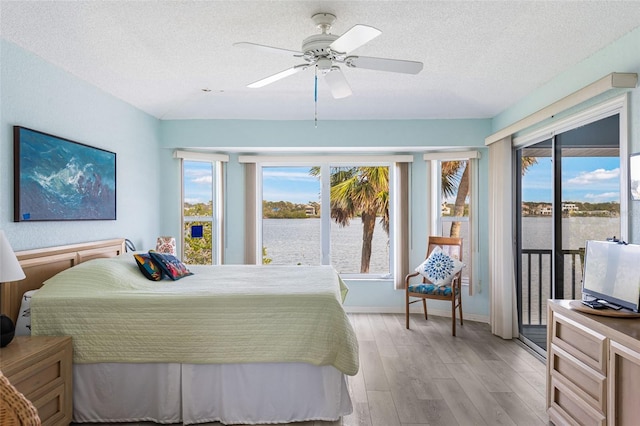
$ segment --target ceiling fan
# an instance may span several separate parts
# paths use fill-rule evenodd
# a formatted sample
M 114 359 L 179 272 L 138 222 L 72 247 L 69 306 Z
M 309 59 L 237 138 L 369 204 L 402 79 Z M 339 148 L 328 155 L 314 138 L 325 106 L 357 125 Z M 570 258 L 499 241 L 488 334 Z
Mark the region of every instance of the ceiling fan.
M 352 91 L 338 64 L 343 64 L 350 68 L 362 68 L 383 71 L 416 74 L 422 70 L 424 63 L 412 61 L 351 55 L 350 52 L 367 43 L 381 34 L 380 30 L 367 25 L 357 24 L 340 36 L 328 33 L 336 19 L 335 15 L 328 13 L 314 14 L 311 18 L 322 33 L 309 36 L 303 40 L 301 51 L 297 51 L 247 42 L 236 42 L 233 46 L 243 46 L 291 56 L 304 60 L 305 62 L 249 84 L 248 88 L 259 88 L 307 69 L 312 66 L 316 66 L 316 72 L 324 76 L 334 98 L 343 98 L 351 95 Z M 317 73 L 316 75 L 316 97 L 317 95 Z

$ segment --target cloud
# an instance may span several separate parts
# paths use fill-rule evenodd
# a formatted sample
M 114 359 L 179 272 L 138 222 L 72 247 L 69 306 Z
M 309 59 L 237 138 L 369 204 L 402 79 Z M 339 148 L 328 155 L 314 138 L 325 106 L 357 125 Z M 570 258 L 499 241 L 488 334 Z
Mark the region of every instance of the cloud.
M 204 176 L 198 177 L 194 179 L 191 179 L 191 182 L 199 184 L 211 184 L 213 180 L 211 175 L 207 175 L 209 176 Z
M 307 172 L 292 172 L 276 170 L 271 170 L 263 169 L 263 180 L 268 179 L 285 179 L 293 181 L 318 181 L 318 177 L 312 176 Z
M 213 178 L 211 168 L 197 168 L 192 167 L 188 168 L 185 168 L 184 173 L 185 180 L 190 183 L 199 184 L 211 185 Z
M 620 168 L 616 168 L 611 170 L 597 169 L 593 171 L 585 172 L 580 172 L 576 177 L 572 178 L 567 181 L 569 184 L 580 185 L 591 185 L 597 183 L 602 183 L 603 181 L 618 180 L 620 175 Z
M 585 199 L 587 199 L 599 201 L 610 200 L 615 201 L 619 200 L 620 196 L 618 192 L 604 192 L 606 193 L 601 193 L 597 194 L 589 193 L 584 196 Z

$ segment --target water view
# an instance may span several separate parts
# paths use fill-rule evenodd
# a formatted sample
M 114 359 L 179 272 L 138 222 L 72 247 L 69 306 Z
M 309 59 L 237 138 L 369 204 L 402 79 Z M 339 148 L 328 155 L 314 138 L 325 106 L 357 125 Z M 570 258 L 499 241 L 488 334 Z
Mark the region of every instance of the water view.
M 620 217 L 569 217 L 563 219 L 562 223 L 563 227 L 563 249 L 576 249 L 585 247 L 585 242 L 590 239 L 599 240 L 603 240 L 608 237 L 619 236 L 620 230 Z M 550 249 L 552 245 L 552 218 L 549 216 L 542 216 L 538 217 L 522 217 L 522 232 L 523 238 L 522 245 L 523 249 Z
M 322 220 L 316 217 L 306 219 L 263 219 L 263 245 L 266 249 L 266 257 L 272 259 L 271 264 L 286 264 L 319 265 L 321 261 L 320 230 Z M 359 273 L 361 256 L 363 227 L 360 219 L 355 218 L 350 225 L 342 228 L 334 223 L 331 224 L 331 263 L 339 273 Z M 370 267 L 370 273 L 383 274 L 389 273 L 389 252 L 388 237 L 380 225 L 376 224 L 372 242 L 372 251 Z
M 308 219 L 263 219 L 263 244 L 267 250 L 267 255 L 274 264 L 319 264 L 321 259 L 320 236 L 320 219 L 312 218 Z M 570 217 L 563 219 L 563 227 L 571 232 L 564 232 L 563 247 L 568 250 L 584 248 L 588 239 L 602 240 L 608 237 L 619 236 L 619 218 L 585 217 Z M 355 272 L 359 270 L 362 235 L 362 223 L 356 218 L 348 227 L 340 228 L 332 222 L 332 262 L 340 272 Z M 550 249 L 552 242 L 552 217 L 524 217 L 523 222 L 523 235 L 527 236 L 523 243 L 523 249 Z M 374 233 L 371 266 L 371 271 L 377 274 L 388 269 L 389 252 L 388 236 L 378 225 Z M 463 227 L 468 226 L 463 221 Z M 467 231 L 463 229 L 463 234 Z

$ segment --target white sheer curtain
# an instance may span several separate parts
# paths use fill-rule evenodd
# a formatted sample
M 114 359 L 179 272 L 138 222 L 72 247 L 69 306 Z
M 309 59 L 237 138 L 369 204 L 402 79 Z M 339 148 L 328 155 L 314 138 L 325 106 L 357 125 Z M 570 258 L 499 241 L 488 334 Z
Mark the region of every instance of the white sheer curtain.
M 518 336 L 517 310 L 515 283 L 513 236 L 513 184 L 511 136 L 489 145 L 489 275 L 491 292 L 490 307 L 490 318 L 492 333 L 506 339 L 510 339 Z

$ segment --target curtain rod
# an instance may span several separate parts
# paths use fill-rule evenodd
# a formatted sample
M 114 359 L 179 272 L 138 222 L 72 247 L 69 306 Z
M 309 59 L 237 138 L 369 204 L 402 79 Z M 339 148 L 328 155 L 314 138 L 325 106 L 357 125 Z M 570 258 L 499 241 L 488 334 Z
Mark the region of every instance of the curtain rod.
M 638 74 L 634 73 L 612 73 L 604 77 L 555 102 L 485 138 L 485 145 L 489 145 L 526 128 L 538 123 L 574 106 L 614 88 L 635 88 L 638 81 Z

